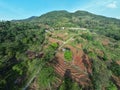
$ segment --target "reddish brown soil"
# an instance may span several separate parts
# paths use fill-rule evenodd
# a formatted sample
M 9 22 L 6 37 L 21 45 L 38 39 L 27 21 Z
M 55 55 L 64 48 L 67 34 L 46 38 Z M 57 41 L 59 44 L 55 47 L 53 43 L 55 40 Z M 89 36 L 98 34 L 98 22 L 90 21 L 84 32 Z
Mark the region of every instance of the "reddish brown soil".
M 54 67 L 56 72 L 62 77 L 64 77 L 66 70 L 70 69 L 69 70 L 71 71 L 72 79 L 77 82 L 81 85 L 83 86 L 87 86 L 90 85 L 90 80 L 88 74 L 92 73 L 91 66 L 91 64 L 88 57 L 86 57 L 88 56 L 84 54 L 82 50 L 77 50 L 76 48 L 69 45 L 67 45 L 63 47 L 68 48 L 72 51 L 73 55 L 73 61 L 71 62 L 65 62 L 64 57 L 64 53 L 61 51 L 57 52 L 55 60 L 56 63 L 54 63 Z
M 39 86 L 37 82 L 37 81 L 36 77 L 33 82 L 32 84 L 31 82 L 31 84 L 28 88 L 27 90 L 34 90 L 38 89 Z
M 95 50 L 97 51 L 95 51 L 97 55 L 103 57 L 104 56 L 104 52 L 98 49 Z
M 70 70 L 72 79 L 77 82 L 84 87 L 84 86 L 88 86 L 91 85 L 90 79 L 89 78 L 89 74 L 93 73 L 92 72 L 91 65 L 91 63 L 87 55 L 85 55 L 82 49 L 80 48 L 82 48 L 82 44 L 78 44 L 78 45 L 75 46 L 77 47 L 70 46 L 72 45 L 65 45 L 61 48 L 69 48 L 71 51 L 73 56 L 72 59 L 74 59 L 70 62 L 66 62 L 64 56 L 64 52 L 62 50 L 57 52 L 54 61 L 53 59 L 53 63 L 52 63 L 54 67 L 57 74 L 62 78 L 64 78 L 64 77 L 66 70 L 70 69 L 68 70 Z M 47 40 L 51 43 L 55 43 L 55 42 L 59 44 L 60 45 L 64 44 L 63 43 L 63 42 L 64 41 L 53 38 L 49 37 L 49 40 Z M 58 34 L 56 36 L 61 38 L 65 37 L 65 34 L 62 35 Z M 61 81 L 62 83 L 62 79 L 58 80 L 60 81 L 59 83 L 59 85 Z M 56 82 L 55 85 L 56 87 Z
M 51 43 L 58 43 L 60 46 L 63 42 L 62 41 L 57 39 L 51 38 L 50 37 L 48 41 Z
M 32 51 L 28 50 L 27 52 L 26 50 L 26 55 L 27 55 L 29 59 L 31 59 L 35 58 L 35 55 L 36 53 Z
M 66 33 L 62 34 L 56 34 L 56 36 L 64 40 L 67 40 L 67 35 L 65 35 Z
M 76 48 L 72 46 L 69 45 L 67 45 L 65 47 L 70 48 L 71 51 L 72 51 L 73 54 L 73 60 L 72 63 L 74 65 L 78 66 L 79 68 L 81 68 L 82 70 L 88 72 L 88 73 L 92 73 L 92 70 L 91 70 L 91 64 L 90 61 L 87 55 L 85 55 L 82 49 L 79 50 L 79 49 Z M 81 48 L 82 47 L 82 45 L 79 45 L 79 48 Z M 81 46 L 81 47 L 80 46 Z
M 106 46 L 107 45 L 109 44 L 109 40 L 108 39 L 104 39 L 102 42 L 102 44 Z
M 118 62 L 116 63 L 120 65 L 120 60 L 115 62 Z
M 114 81 L 118 88 L 120 88 L 120 77 L 117 77 L 113 75 L 113 77 L 112 75 L 113 81 Z
M 81 44 L 76 45 L 77 48 L 82 48 L 83 45 Z

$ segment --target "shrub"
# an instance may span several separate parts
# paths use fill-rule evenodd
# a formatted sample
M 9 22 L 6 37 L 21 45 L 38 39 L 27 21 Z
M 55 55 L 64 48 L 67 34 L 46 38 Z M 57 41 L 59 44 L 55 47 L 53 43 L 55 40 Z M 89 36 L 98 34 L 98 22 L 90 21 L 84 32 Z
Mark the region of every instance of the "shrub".
M 71 61 L 72 59 L 72 52 L 70 50 L 66 50 L 64 53 L 64 57 L 67 61 Z
M 115 62 L 112 62 L 109 68 L 116 76 L 120 76 L 120 65 L 118 64 L 114 61 Z
M 108 85 L 107 90 L 118 90 L 116 86 L 113 82 L 110 82 L 109 87 Z
M 93 40 L 93 36 L 92 35 L 88 33 L 85 33 L 81 35 L 82 38 L 92 41 Z

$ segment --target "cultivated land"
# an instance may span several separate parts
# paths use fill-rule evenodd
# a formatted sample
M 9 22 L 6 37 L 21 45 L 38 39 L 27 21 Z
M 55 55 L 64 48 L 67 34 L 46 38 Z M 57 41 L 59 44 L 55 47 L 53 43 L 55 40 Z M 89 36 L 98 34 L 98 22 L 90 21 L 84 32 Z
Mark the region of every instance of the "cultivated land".
M 120 20 L 112 18 L 108 18 L 103 16 L 95 15 L 91 13 L 83 11 L 77 11 L 73 13 L 70 13 L 66 11 L 54 11 L 43 15 L 39 17 L 34 17 L 30 19 L 10 21 L 4 21 L 0 22 L 0 90 L 119 90 L 120 86 Z

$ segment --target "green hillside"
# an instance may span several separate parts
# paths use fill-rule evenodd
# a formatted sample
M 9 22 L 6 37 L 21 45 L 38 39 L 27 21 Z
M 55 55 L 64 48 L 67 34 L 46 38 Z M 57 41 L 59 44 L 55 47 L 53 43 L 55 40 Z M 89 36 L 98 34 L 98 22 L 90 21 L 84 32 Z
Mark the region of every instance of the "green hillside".
M 64 11 L 55 11 L 49 12 L 38 17 L 32 17 L 23 20 L 3 21 L 0 22 L 0 90 L 119 90 L 120 86 L 120 27 L 120 20 L 118 19 L 97 15 L 84 11 L 69 12 L 62 10 Z
M 55 12 L 51 12 L 44 15 L 40 16 L 38 20 L 42 23 L 47 24 L 53 27 L 53 26 L 60 27 L 81 27 L 91 29 L 89 30 L 94 31 L 100 34 L 103 34 L 107 36 L 112 37 L 118 40 L 120 40 L 120 20 L 115 19 L 111 18 L 109 18 L 102 16 L 95 15 L 88 12 L 82 11 L 77 11 L 74 13 L 70 13 L 66 11 L 53 11 Z
M 107 35 L 105 36 L 111 37 L 117 40 L 120 40 L 120 20 L 114 18 L 110 18 L 98 15 L 93 14 L 85 11 L 77 11 L 73 13 L 69 13 L 69 12 L 62 10 L 64 11 L 55 11 L 44 14 L 39 17 L 38 17 L 31 19 L 31 18 L 24 21 L 30 20 L 30 22 L 39 23 L 46 24 L 52 27 L 81 27 L 91 29 L 89 30 L 94 31 L 100 34 Z

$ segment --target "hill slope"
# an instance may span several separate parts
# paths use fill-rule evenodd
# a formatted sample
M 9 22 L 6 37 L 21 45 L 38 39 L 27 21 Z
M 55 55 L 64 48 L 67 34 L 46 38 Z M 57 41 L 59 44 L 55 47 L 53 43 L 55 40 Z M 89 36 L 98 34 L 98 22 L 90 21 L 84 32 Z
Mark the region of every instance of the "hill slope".
M 30 20 L 32 19 L 26 19 L 29 20 L 32 22 L 36 23 L 40 23 L 51 26 L 52 27 L 81 27 L 91 29 L 89 30 L 94 31 L 100 34 L 107 35 L 105 36 L 111 37 L 117 40 L 120 40 L 120 20 L 114 18 L 110 18 L 98 15 L 93 14 L 85 11 L 77 11 L 73 13 L 69 13 L 69 12 L 62 10 L 64 11 L 55 11 L 44 14 L 37 18 Z
M 49 12 L 45 14 L 38 17 L 33 17 L 23 20 L 0 22 L 0 81 L 0 89 L 5 90 L 20 90 L 25 89 L 32 90 L 30 89 L 41 90 L 82 90 L 116 90 L 120 88 L 120 29 L 120 20 L 97 15 L 84 11 L 77 11 L 73 13 L 68 12 L 63 10 L 64 11 L 57 11 Z

